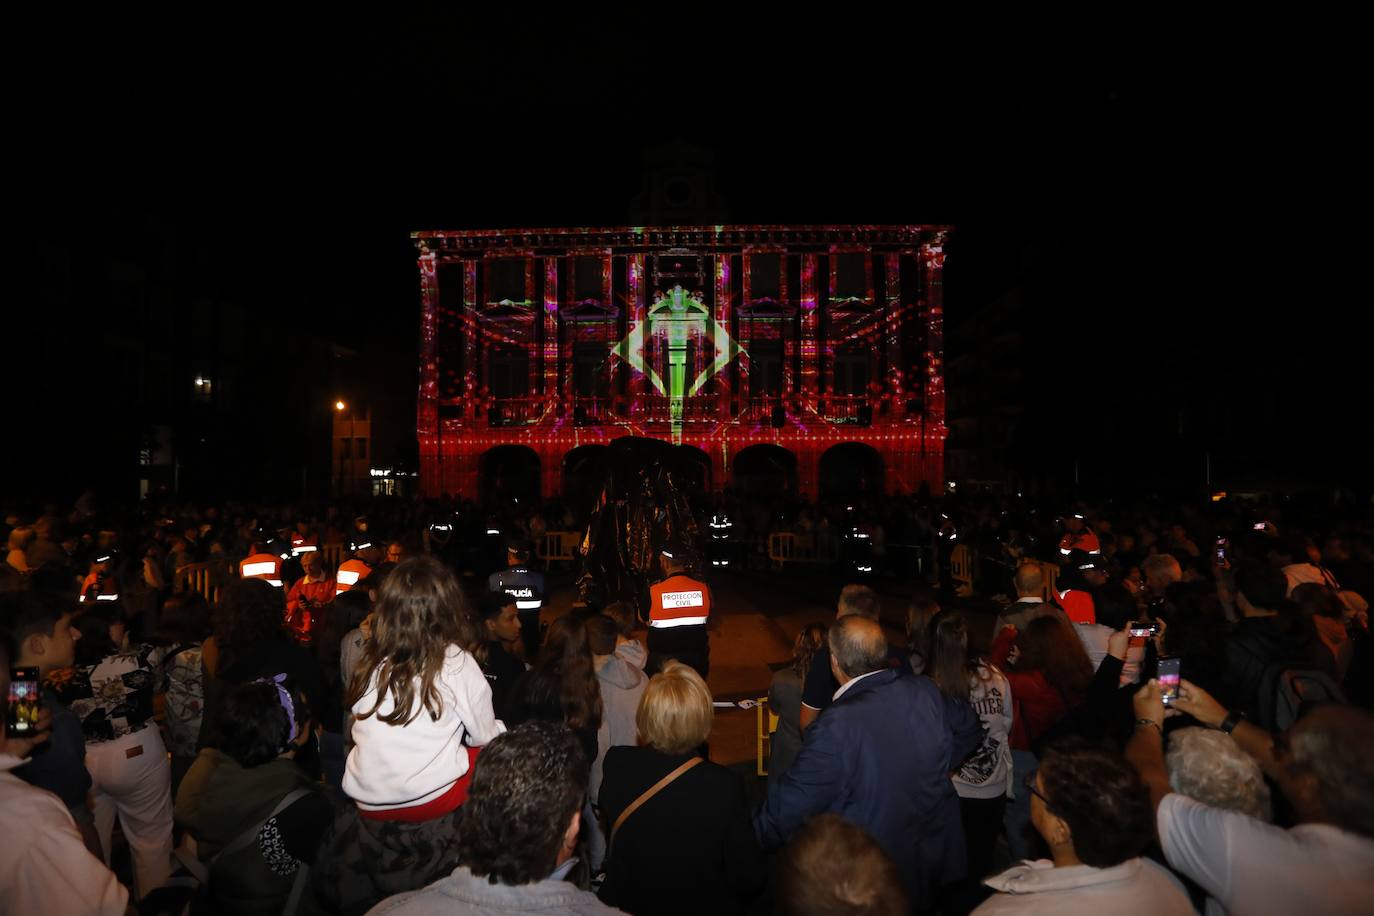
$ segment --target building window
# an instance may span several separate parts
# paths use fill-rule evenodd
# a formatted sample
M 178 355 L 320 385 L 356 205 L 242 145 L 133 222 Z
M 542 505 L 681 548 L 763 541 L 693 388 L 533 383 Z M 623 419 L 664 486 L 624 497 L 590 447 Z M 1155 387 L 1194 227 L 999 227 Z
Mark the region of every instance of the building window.
M 573 377 L 575 394 L 579 397 L 607 397 L 609 393 L 608 378 L 608 346 L 601 344 L 579 344 L 574 348 L 573 363 Z
M 574 300 L 579 301 L 590 299 L 601 301 L 606 297 L 603 282 L 603 259 L 596 256 L 577 256 L 574 265 Z
M 497 258 L 486 261 L 487 301 L 493 303 L 508 301 L 518 303 L 526 303 L 526 261 L 522 258 Z
M 529 390 L 529 353 L 522 347 L 499 346 L 490 351 L 488 362 L 488 386 L 492 396 L 499 399 L 528 396 Z
M 750 255 L 750 299 L 768 298 L 777 301 L 781 296 L 781 255 L 774 253 Z
M 197 375 L 194 380 L 194 391 L 195 395 L 198 400 L 209 400 L 212 393 L 212 379 L 206 375 Z
M 340 441 L 341 456 L 346 459 L 351 459 L 352 455 L 352 451 L 351 447 L 352 443 L 351 439 L 347 437 L 342 437 Z
M 862 395 L 867 393 L 869 384 L 870 364 L 870 354 L 867 349 L 845 348 L 835 352 L 832 388 L 834 395 Z
M 748 348 L 750 356 L 750 386 L 753 393 L 759 396 L 781 396 L 783 389 L 784 352 L 782 340 L 754 341 Z
M 355 440 L 357 457 L 361 460 L 367 460 L 367 438 L 358 438 Z
M 832 255 L 835 260 L 835 283 L 834 296 L 839 299 L 853 298 L 864 299 L 868 296 L 868 286 L 867 255 L 859 252 L 846 252 Z

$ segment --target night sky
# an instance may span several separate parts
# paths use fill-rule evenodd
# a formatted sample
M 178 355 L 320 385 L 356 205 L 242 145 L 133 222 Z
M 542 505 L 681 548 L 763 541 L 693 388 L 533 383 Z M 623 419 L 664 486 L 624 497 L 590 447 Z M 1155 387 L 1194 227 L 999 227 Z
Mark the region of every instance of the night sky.
M 1356 165 L 1355 118 L 1368 110 L 1352 23 L 1247 13 L 981 14 L 957 22 L 931 8 L 784 10 L 740 19 L 740 7 L 541 11 L 506 3 L 485 12 L 452 3 L 433 10 L 370 8 L 358 13 L 189 15 L 119 12 L 6 14 L 8 155 L 6 360 L 10 368 L 4 494 L 41 486 L 63 497 L 88 463 L 119 459 L 102 450 L 101 422 L 144 422 L 108 385 L 101 339 L 139 325 L 121 310 L 117 277 L 73 290 L 52 287 L 54 249 L 82 259 L 109 250 L 134 263 L 169 243 L 177 249 L 175 282 L 155 278 L 190 312 L 202 298 L 241 302 L 279 334 L 317 334 L 355 349 L 374 369 L 375 396 L 395 430 L 413 425 L 419 299 L 410 230 L 556 225 L 621 225 L 644 180 L 645 152 L 678 138 L 714 154 L 717 186 L 735 223 L 953 223 L 946 282 L 948 323 L 1008 294 L 1022 302 L 1026 415 L 1016 449 L 1028 464 L 1059 474 L 1068 459 L 1194 478 L 1203 453 L 1286 480 L 1368 480 L 1369 322 L 1362 283 L 1366 167 Z M 294 367 L 264 364 L 255 369 L 291 387 Z M 244 443 L 242 460 L 298 443 Z

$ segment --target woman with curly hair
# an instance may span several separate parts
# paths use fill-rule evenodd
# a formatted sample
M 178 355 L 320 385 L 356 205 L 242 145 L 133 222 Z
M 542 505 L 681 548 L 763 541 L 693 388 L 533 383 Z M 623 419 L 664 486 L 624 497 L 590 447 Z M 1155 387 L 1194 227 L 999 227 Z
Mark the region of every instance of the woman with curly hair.
M 803 686 L 814 656 L 825 643 L 827 630 L 824 624 L 815 623 L 806 626 L 797 635 L 794 644 L 791 664 L 775 674 L 769 689 L 768 708 L 780 721 L 770 740 L 770 753 L 767 780 L 770 788 L 791 765 L 801 748 L 802 740 L 799 721 Z

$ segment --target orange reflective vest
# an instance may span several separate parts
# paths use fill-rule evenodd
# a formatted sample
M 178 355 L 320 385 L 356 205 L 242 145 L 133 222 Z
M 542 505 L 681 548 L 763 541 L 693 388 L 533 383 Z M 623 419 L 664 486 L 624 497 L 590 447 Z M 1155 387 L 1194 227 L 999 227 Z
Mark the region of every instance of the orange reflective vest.
M 89 600 L 102 601 L 117 601 L 119 597 L 116 584 L 113 577 L 108 575 L 102 584 L 97 573 L 93 572 L 88 574 L 83 582 L 78 600 L 82 604 Z
M 253 578 L 262 579 L 278 589 L 283 586 L 281 575 L 281 561 L 279 556 L 263 552 L 252 555 L 240 562 L 240 574 L 243 579 Z
M 354 558 L 341 563 L 335 575 L 336 583 L 336 596 L 352 589 L 361 581 L 367 578 L 371 572 L 371 568 L 361 560 Z
M 704 625 L 708 620 L 710 612 L 710 592 L 706 585 L 682 574 L 677 574 L 654 585 L 650 588 L 651 602 L 649 626 L 653 628 L 669 628 L 693 625 Z
M 1084 529 L 1076 534 L 1071 532 L 1066 532 L 1060 542 L 1059 547 L 1061 555 L 1066 556 L 1074 549 L 1081 549 L 1090 554 L 1096 555 L 1101 553 L 1100 543 L 1095 533 L 1088 529 Z

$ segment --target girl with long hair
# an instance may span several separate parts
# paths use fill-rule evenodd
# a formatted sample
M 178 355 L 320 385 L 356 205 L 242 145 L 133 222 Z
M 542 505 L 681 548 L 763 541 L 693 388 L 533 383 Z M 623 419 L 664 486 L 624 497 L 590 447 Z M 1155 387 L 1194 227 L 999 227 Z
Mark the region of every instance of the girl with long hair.
M 355 804 L 344 806 L 316 863 L 312 881 L 318 904 L 328 912 L 363 913 L 393 893 L 418 889 L 450 874 L 457 864 L 458 828 L 477 750 L 506 729 L 493 713 L 491 690 L 481 666 L 484 648 L 474 613 L 449 567 L 430 555 L 420 555 L 402 561 L 384 576 L 377 593 L 370 631 L 347 678 L 346 705 L 352 717 L 350 749 L 340 787 Z
M 912 672 L 917 675 L 924 673 L 930 651 L 929 646 L 930 623 L 934 616 L 940 612 L 940 606 L 933 592 L 927 589 L 921 589 L 913 598 L 907 609 L 906 625 L 907 645 Z
M 352 733 L 354 746 L 347 760 L 342 788 L 357 805 L 362 818 L 428 820 L 452 813 L 462 803 L 470 764 L 469 748 L 480 747 L 505 730 L 492 711 L 490 689 L 479 663 L 484 649 L 471 609 L 450 569 L 432 557 L 420 556 L 401 562 L 383 583 L 376 605 L 371 635 L 349 685 L 346 702 L 354 718 Z
M 970 703 L 985 730 L 982 744 L 953 773 L 952 780 L 960 801 L 969 866 L 963 891 L 975 891 L 982 878 L 992 871 L 994 846 L 1002 828 L 1006 801 L 1012 782 L 1012 758 L 1009 738 L 1013 722 L 1012 689 L 1006 676 L 984 660 L 970 654 L 967 622 L 961 611 L 946 609 L 933 616 L 929 629 L 927 674 L 949 701 Z

